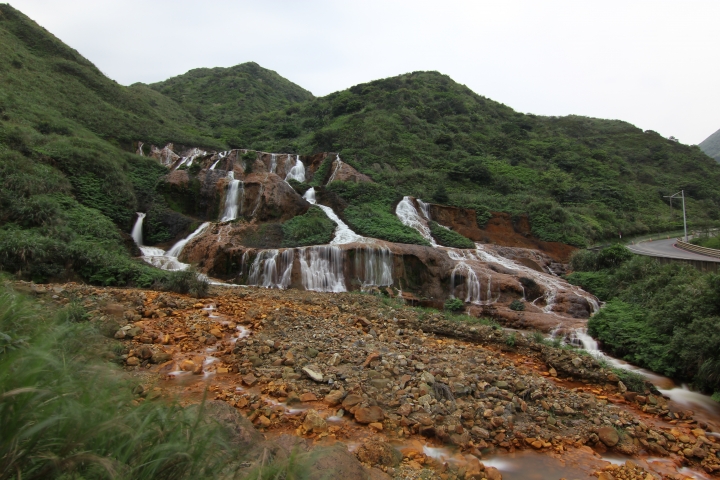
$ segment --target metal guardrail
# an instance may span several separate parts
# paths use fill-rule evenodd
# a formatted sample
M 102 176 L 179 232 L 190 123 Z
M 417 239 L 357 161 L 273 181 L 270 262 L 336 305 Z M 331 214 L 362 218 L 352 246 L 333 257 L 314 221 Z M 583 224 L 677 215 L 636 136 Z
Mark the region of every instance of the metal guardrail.
M 678 238 L 676 245 L 677 247 L 682 249 L 688 251 L 701 254 L 718 258 L 720 258 L 720 250 L 700 246 L 685 242 L 679 239 Z

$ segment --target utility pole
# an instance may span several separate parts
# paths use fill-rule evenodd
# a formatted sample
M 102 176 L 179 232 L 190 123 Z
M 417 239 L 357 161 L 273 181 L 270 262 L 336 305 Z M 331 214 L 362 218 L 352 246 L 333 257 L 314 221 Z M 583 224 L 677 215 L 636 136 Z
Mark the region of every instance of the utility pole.
M 682 199 L 683 209 L 684 234 L 684 242 L 688 242 L 687 226 L 685 205 L 684 190 L 681 190 L 681 192 L 678 192 L 670 196 L 664 196 L 664 198 L 669 198 L 670 200 L 670 205 L 672 209 L 672 198 L 676 197 L 676 196 L 680 195 Z

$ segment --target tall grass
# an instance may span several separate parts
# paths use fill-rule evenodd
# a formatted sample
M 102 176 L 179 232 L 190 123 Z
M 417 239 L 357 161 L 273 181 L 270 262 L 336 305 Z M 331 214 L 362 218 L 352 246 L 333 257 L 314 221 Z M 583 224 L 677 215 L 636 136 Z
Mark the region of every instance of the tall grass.
M 203 420 L 202 408 L 185 410 L 176 404 L 135 400 L 131 391 L 131 384 L 118 372 L 99 360 L 100 345 L 90 323 L 73 323 L 64 318 L 47 318 L 33 305 L 15 293 L 5 291 L 0 294 L 0 331 L 16 347 L 0 350 L 0 479 L 38 479 L 55 478 L 182 479 L 232 477 L 228 467 L 233 455 L 226 433 L 219 425 Z

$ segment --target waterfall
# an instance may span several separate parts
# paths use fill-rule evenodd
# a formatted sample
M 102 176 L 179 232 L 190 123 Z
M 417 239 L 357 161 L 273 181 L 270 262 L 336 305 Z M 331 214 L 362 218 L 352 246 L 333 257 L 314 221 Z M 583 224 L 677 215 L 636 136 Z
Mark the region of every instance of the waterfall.
M 272 288 L 287 289 L 290 285 L 294 255 L 294 251 L 291 249 L 284 250 L 281 254 L 277 249 L 271 250 L 263 250 L 257 255 L 250 269 L 247 284 L 267 288 Z M 245 262 L 245 255 L 243 255 L 243 262 Z
M 303 196 L 304 199 L 311 204 L 315 205 L 316 203 L 316 196 L 315 189 L 312 187 L 307 190 Z
M 522 272 L 526 275 L 545 288 L 545 294 L 541 297 L 536 298 L 532 301 L 533 305 L 543 297 L 546 304 L 542 311 L 553 314 L 553 308 L 558 292 L 564 290 L 569 290 L 586 300 L 590 306 L 592 314 L 596 312 L 601 308 L 596 298 L 579 288 L 568 284 L 563 284 L 560 280 L 555 278 L 548 274 L 543 274 L 512 260 L 493 254 L 486 250 L 484 246 L 480 244 L 476 244 L 476 252 L 482 261 L 496 263 L 501 265 L 506 268 Z
M 392 274 L 393 270 L 392 255 L 390 249 L 386 247 L 372 248 L 374 247 L 365 247 L 356 251 L 355 260 L 355 269 L 362 283 L 362 287 L 375 286 L 387 286 L 393 284 L 393 278 Z
M 297 154 L 296 156 L 295 164 L 289 169 L 285 179 L 287 181 L 291 179 L 295 180 L 301 183 L 305 181 L 305 167 Z
M 227 176 L 231 181 L 228 187 L 225 202 L 225 206 L 223 214 L 220 220 L 222 222 L 235 220 L 237 218 L 238 210 L 238 193 L 241 187 L 241 180 L 234 180 L 234 172 L 230 171 Z
M 414 229 L 419 233 L 435 247 L 438 246 L 432 236 L 429 228 L 418 212 L 409 196 L 405 196 L 401 202 L 396 206 L 396 215 L 403 224 Z
M 165 255 L 169 257 L 173 257 L 178 258 L 186 244 L 199 235 L 210 225 L 210 222 L 204 222 L 192 233 L 187 237 L 179 241 L 168 250 Z
M 138 217 L 134 225 L 132 230 L 131 235 L 133 239 L 138 246 L 143 246 L 142 240 L 143 236 L 142 235 L 142 231 L 143 221 L 146 215 L 145 213 L 141 212 L 136 212 Z
M 330 245 L 338 245 L 350 243 L 368 243 L 368 239 L 357 234 L 348 227 L 335 213 L 332 208 L 322 205 L 316 204 L 315 192 L 314 188 L 309 188 L 302 197 L 308 202 L 321 208 L 325 213 L 337 226 L 334 233 L 335 235 Z
M 190 155 L 186 157 L 182 157 L 181 160 L 175 168 L 174 170 L 176 170 L 181 166 L 185 164 L 189 167 L 193 162 L 196 158 L 207 153 L 207 152 L 199 150 L 198 148 L 195 148 L 190 151 Z
M 333 171 L 330 178 L 326 184 L 326 185 L 331 183 L 331 182 L 335 180 L 335 178 L 343 163 L 340 158 L 338 153 L 335 160 L 333 163 L 334 165 Z
M 330 245 L 317 246 L 307 247 L 300 249 L 300 261 L 302 278 L 302 282 L 305 289 L 320 292 L 345 292 L 346 288 L 344 283 L 343 260 L 343 252 L 339 247 Z
M 144 156 L 143 147 L 144 143 L 142 142 L 138 142 L 138 147 L 136 153 L 137 155 Z
M 420 199 L 418 197 L 417 202 L 421 210 L 423 214 L 423 215 L 428 222 L 432 220 L 432 219 L 429 212 L 429 204 L 424 202 Z
M 482 304 L 481 293 L 481 285 L 476 273 L 474 271 L 466 262 L 458 262 L 451 273 L 451 293 L 454 297 L 454 292 L 457 282 L 456 280 L 457 276 L 464 276 L 465 280 L 466 293 L 465 302 L 467 303 Z M 489 297 L 487 301 L 491 301 Z
M 256 204 L 251 213 L 250 217 L 254 217 L 256 212 L 260 205 L 262 201 L 263 193 L 264 195 L 265 184 L 267 180 L 267 173 L 264 180 L 260 185 L 260 186 Z
M 277 164 L 277 154 L 273 153 L 271 155 L 271 162 L 270 169 L 270 173 L 274 173 L 276 172 Z

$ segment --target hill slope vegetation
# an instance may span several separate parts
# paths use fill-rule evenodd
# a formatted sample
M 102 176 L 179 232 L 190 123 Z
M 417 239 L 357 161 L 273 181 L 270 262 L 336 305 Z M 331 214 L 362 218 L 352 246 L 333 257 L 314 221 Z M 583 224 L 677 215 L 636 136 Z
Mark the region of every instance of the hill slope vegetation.
M 131 261 L 121 231 L 129 231 L 136 212 L 154 201 L 153 191 L 157 178 L 166 171 L 156 161 L 133 154 L 133 142 L 139 140 L 161 144 L 167 142 L 221 149 L 225 144 L 210 136 L 211 132 L 172 100 L 145 86 L 124 87 L 107 78 L 91 63 L 18 11 L 3 3 L 0 7 L 0 264 L 5 271 L 18 272 L 38 281 L 79 276 L 85 280 L 101 283 L 133 283 L 146 286 L 158 278 L 158 272 L 139 261 Z
M 684 188 L 688 199 L 689 218 L 698 223 L 717 220 L 720 197 L 720 166 L 696 147 L 686 146 L 618 120 L 603 120 L 576 116 L 544 117 L 523 114 L 477 94 L 437 72 L 416 72 L 360 85 L 275 112 L 262 114 L 238 128 L 226 141 L 261 150 L 312 153 L 320 151 L 339 151 L 343 159 L 377 182 L 397 189 L 400 193 L 478 210 L 480 222 L 488 210 L 530 214 L 534 234 L 543 239 L 580 245 L 616 236 L 620 232 L 628 234 L 674 228 L 680 220 L 679 212 L 673 212 L 662 197 Z

